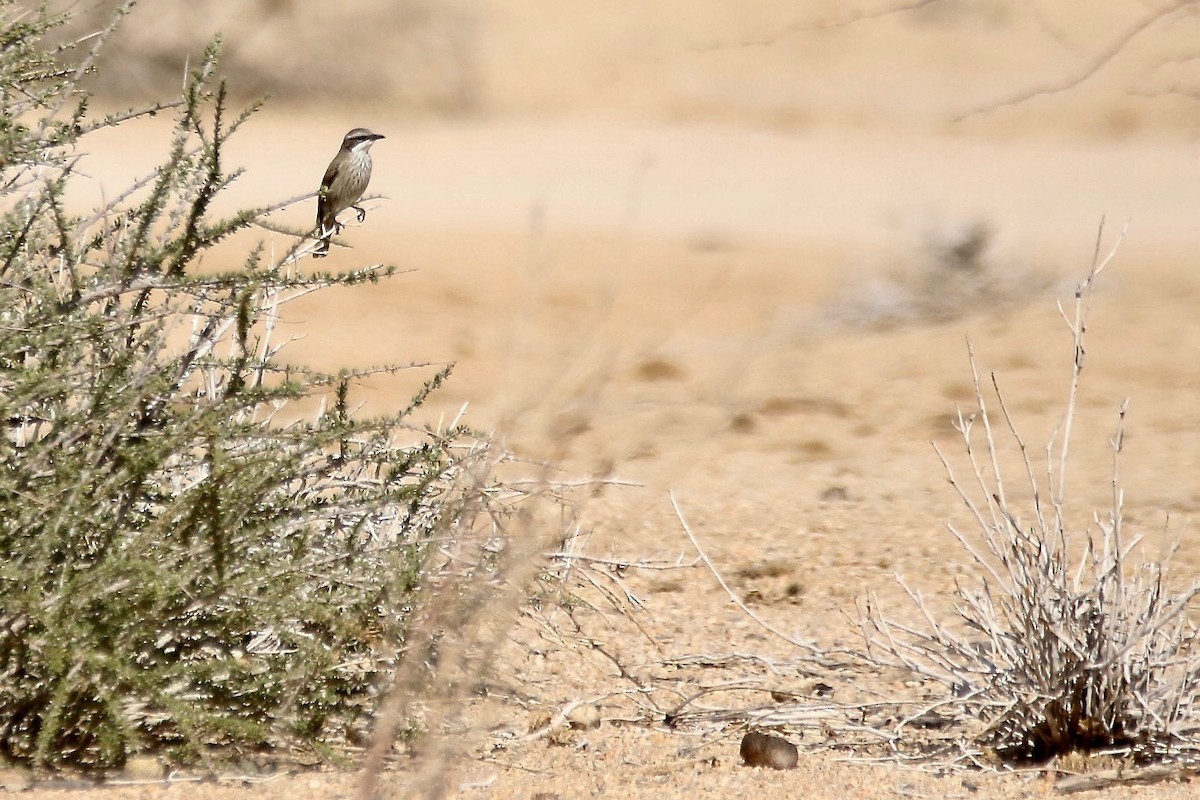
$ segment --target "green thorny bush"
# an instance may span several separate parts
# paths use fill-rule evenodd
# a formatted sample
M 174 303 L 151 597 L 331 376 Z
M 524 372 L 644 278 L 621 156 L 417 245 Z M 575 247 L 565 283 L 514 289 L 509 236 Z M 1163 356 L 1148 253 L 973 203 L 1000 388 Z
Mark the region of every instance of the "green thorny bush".
M 72 47 L 46 44 L 61 18 L 0 0 L 0 418 L 6 426 L 0 441 L 0 757 L 41 767 L 118 768 L 131 753 L 153 747 L 182 762 L 208 759 L 214 748 L 244 752 L 301 746 L 323 753 L 365 734 L 397 660 L 439 547 L 465 529 L 487 529 L 495 501 L 487 443 L 458 426 L 440 431 L 417 428 L 407 417 L 447 375 L 439 371 L 398 414 L 362 420 L 352 413 L 348 394 L 362 378 L 402 366 L 333 374 L 281 365 L 269 336 L 279 303 L 317 289 L 378 280 L 391 270 L 376 267 L 348 273 L 298 275 L 293 266 L 306 232 L 292 231 L 293 253 L 271 265 L 260 243 L 237 269 L 197 275 L 193 265 L 216 244 L 288 203 L 212 218 L 210 203 L 239 176 L 222 162 L 225 143 L 254 109 L 227 123 L 225 84 L 214 79 L 217 45 L 208 49 L 177 101 L 90 122 L 81 82 L 100 45 L 68 67 Z M 170 151 L 155 172 L 103 206 L 75 216 L 63 202 L 87 135 L 148 113 L 176 114 Z M 321 411 L 290 422 L 280 413 L 291 401 L 321 400 Z

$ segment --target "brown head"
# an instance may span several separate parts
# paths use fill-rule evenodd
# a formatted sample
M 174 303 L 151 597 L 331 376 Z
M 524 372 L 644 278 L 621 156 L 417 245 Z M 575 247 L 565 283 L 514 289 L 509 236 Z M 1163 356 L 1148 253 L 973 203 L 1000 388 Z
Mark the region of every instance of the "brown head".
M 375 141 L 385 138 L 385 136 L 373 132 L 365 128 L 355 128 L 347 133 L 344 138 L 341 147 L 342 151 L 360 152 L 364 152 L 368 150 Z

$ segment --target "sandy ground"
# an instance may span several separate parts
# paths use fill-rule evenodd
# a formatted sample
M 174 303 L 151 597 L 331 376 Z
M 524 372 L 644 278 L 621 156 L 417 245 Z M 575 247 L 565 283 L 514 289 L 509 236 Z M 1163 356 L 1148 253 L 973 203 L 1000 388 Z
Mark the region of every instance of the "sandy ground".
M 712 3 L 664 5 L 636 26 L 633 12 L 588 5 L 571 37 L 551 38 L 571 16 L 556 4 L 524 2 L 493 8 L 480 35 L 485 111 L 454 121 L 383 106 L 270 104 L 242 133 L 232 155 L 249 170 L 230 197 L 255 203 L 310 192 L 345 129 L 362 124 L 383 132 L 372 189 L 384 195 L 328 265 L 386 261 L 408 271 L 379 287 L 330 293 L 287 309 L 292 358 L 322 366 L 414 361 L 456 364 L 452 380 L 428 407 L 429 421 L 460 412 L 525 456 L 562 463 L 564 475 L 620 480 L 581 506 L 589 554 L 625 560 L 695 558 L 667 497 L 669 491 L 729 583 L 773 626 L 828 646 L 853 643 L 854 602 L 875 592 L 898 617 L 911 613 L 892 577 L 898 572 L 943 606 L 964 560 L 943 524 L 967 521 L 929 443 L 957 456 L 954 409 L 972 400 L 967 337 L 983 371 L 995 370 L 1026 440 L 1039 450 L 1062 414 L 1073 349 L 1055 305 L 1088 268 L 1102 216 L 1106 250 L 1128 222 L 1126 240 L 1101 284 L 1093 316 L 1068 487 L 1080 527 L 1111 499 L 1109 441 L 1120 401 L 1130 398 L 1123 477 L 1128 523 L 1157 547 L 1178 540 L 1175 568 L 1186 579 L 1200 566 L 1200 348 L 1197 202 L 1200 106 L 1165 89 L 1160 66 L 1178 53 L 1186 17 L 1077 90 L 954 122 L 964 110 L 1073 71 L 1138 14 L 1139 4 L 1100 3 L 1028 18 L 1002 2 L 970 14 L 962 4 L 861 22 L 825 34 L 781 17 L 783 3 L 741 16 Z M 600 702 L 605 724 L 563 743 L 513 743 L 531 724 L 530 704 L 476 702 L 466 716 L 476 734 L 448 779 L 452 797 L 1023 797 L 1054 793 L 1040 775 L 990 776 L 851 764 L 821 746 L 820 730 L 804 731 L 800 768 L 779 774 L 740 767 L 735 739 L 623 724 L 628 704 Z M 661 676 L 661 659 L 751 653 L 783 663 L 795 653 L 732 606 L 709 572 L 698 566 L 668 573 L 628 573 L 655 647 L 614 634 L 607 645 L 643 676 Z M 629 688 L 601 658 L 546 645 L 507 649 L 493 679 L 500 692 L 520 686 L 546 708 Z M 150 166 L 166 146 L 159 120 L 97 142 L 86 171 L 107 191 Z M 257 783 L 177 786 L 171 792 L 206 797 L 350 797 L 355 775 L 321 772 Z M 938 270 L 937 246 L 978 223 L 992 231 L 979 278 L 956 288 Z M 364 392 L 367 408 L 392 408 L 417 387 L 429 367 Z M 1113 789 L 1103 797 L 1200 797 L 1195 784 Z M 104 798 L 159 797 L 161 787 L 105 788 Z M 1131 91 L 1131 76 L 1155 75 L 1157 97 Z M 814 4 L 813 19 L 824 22 L 839 6 Z M 385 781 L 399 793 L 409 780 L 403 768 Z M 312 212 L 308 206 L 282 215 L 301 226 Z M 987 280 L 1004 286 L 998 295 L 971 291 Z

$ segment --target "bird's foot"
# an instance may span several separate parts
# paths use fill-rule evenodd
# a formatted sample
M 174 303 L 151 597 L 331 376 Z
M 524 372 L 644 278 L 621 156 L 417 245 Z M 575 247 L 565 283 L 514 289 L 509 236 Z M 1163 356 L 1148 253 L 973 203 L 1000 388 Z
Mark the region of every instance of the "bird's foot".
M 357 213 L 357 219 L 359 223 L 363 223 L 366 218 L 366 211 L 364 208 L 357 206 L 351 206 Z

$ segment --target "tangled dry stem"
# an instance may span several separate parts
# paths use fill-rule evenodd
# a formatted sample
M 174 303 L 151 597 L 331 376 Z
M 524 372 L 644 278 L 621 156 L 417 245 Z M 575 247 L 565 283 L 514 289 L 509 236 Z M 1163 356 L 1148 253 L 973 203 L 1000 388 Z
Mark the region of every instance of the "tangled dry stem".
M 1007 763 L 1039 762 L 1075 751 L 1115 750 L 1147 762 L 1195 755 L 1196 694 L 1200 671 L 1196 630 L 1184 614 L 1200 590 L 1199 584 L 1177 593 L 1167 587 L 1165 562 L 1138 562 L 1132 557 L 1141 540 L 1124 532 L 1120 464 L 1127 402 L 1120 405 L 1112 447 L 1112 504 L 1082 532 L 1075 530 L 1065 511 L 1069 447 L 1085 356 L 1084 336 L 1097 278 L 1117 254 L 1120 240 L 1103 259 L 1098 252 L 1087 278 L 1076 288 L 1073 312 L 1059 308 L 1074 338 L 1071 378 L 1064 418 L 1046 450 L 1046 473 L 1038 476 L 993 374 L 990 379 L 1005 432 L 1020 453 L 1025 489 L 1006 487 L 997 432 L 973 351 L 969 351 L 977 407 L 969 414 L 960 413 L 958 426 L 971 469 L 961 480 L 942 451 L 937 451 L 952 486 L 969 511 L 974 529 L 949 528 L 969 557 L 972 577 L 955 588 L 956 617 L 938 620 L 919 593 L 905 586 L 924 623 L 913 625 L 889 619 L 875 602 L 868 603 L 860 620 L 871 661 L 901 668 L 944 687 L 943 708 L 951 713 L 969 748 L 981 748 Z M 982 427 L 982 453 L 974 432 Z

